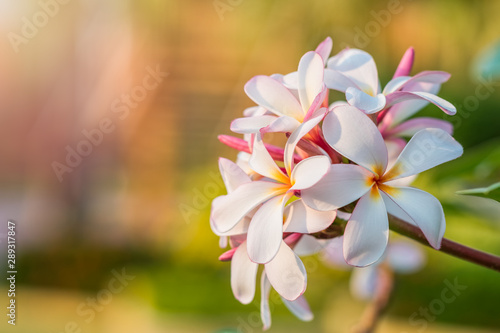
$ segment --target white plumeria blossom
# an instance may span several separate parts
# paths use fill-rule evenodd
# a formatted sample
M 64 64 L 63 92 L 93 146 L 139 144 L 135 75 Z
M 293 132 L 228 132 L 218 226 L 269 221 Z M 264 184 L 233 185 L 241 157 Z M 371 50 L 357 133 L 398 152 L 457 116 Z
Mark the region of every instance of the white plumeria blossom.
M 300 139 L 323 119 L 326 109 L 320 109 L 313 117 L 298 127 L 291 135 L 285 147 L 284 160 L 286 173 L 282 171 L 274 161 L 265 147 L 260 134 L 256 134 L 251 158 L 249 162 L 251 169 L 266 178 L 261 180 L 245 183 L 241 185 L 227 195 L 216 198 L 212 203 L 211 220 L 212 229 L 218 234 L 226 234 L 259 205 L 252 218 L 248 227 L 248 255 L 253 262 L 265 264 L 272 260 L 279 251 L 283 236 L 284 206 L 296 191 L 301 191 L 314 185 L 326 174 L 330 166 L 330 159 L 326 156 L 313 156 L 305 159 L 294 166 L 293 157 L 295 148 Z M 297 222 L 290 221 L 288 224 L 297 229 L 311 233 L 323 230 L 330 225 L 335 217 L 335 212 L 325 213 L 320 213 L 304 205 L 300 208 L 300 203 L 292 203 L 294 209 L 303 213 L 308 218 Z
M 401 102 L 408 100 L 419 100 L 433 103 L 446 113 L 451 115 L 456 113 L 456 109 L 452 104 L 437 96 L 431 93 L 421 89 L 417 83 L 422 83 L 440 84 L 447 81 L 450 75 L 448 73 L 436 71 L 428 71 L 422 72 L 412 77 L 408 76 L 400 76 L 395 78 L 388 83 L 383 90 L 380 87 L 376 65 L 372 57 L 367 52 L 357 49 L 345 49 L 329 59 L 324 74 L 324 79 L 326 86 L 330 89 L 337 90 L 345 93 L 347 102 L 368 114 L 375 113 Z
M 271 326 L 271 317 L 269 303 L 269 295 L 272 287 L 277 291 L 286 307 L 300 320 L 309 321 L 314 317 L 303 294 L 307 285 L 307 276 L 304 265 L 298 256 L 296 248 L 301 256 L 311 255 L 318 252 L 324 248 L 325 242 L 320 241 L 311 236 L 304 235 L 296 242 L 297 234 L 293 234 L 282 241 L 279 253 L 269 262 L 265 264 L 261 279 L 261 316 L 265 330 Z M 258 264 L 249 260 L 247 249 L 247 242 L 243 241 L 237 248 L 231 260 L 231 286 L 234 296 L 243 304 L 251 303 L 255 296 Z M 288 243 L 293 243 L 289 247 Z
M 318 210 L 335 210 L 345 206 L 359 199 L 347 224 L 344 235 L 344 255 L 347 263 L 354 266 L 367 266 L 378 260 L 384 252 L 388 241 L 388 205 L 399 209 L 420 228 L 433 248 L 439 248 L 445 229 L 445 219 L 441 204 L 434 196 L 415 188 L 400 186 L 393 186 L 392 181 L 414 175 L 443 163 L 454 159 L 462 155 L 463 149 L 450 135 L 439 129 L 425 129 L 414 135 L 391 168 L 387 170 L 388 162 L 388 152 L 382 136 L 375 125 L 363 112 L 352 106 L 337 106 L 327 115 L 323 123 L 323 131 L 327 142 L 339 153 L 357 164 L 334 164 L 320 182 L 314 186 L 302 191 L 302 198 L 307 205 Z
M 323 82 L 324 65 L 331 49 L 331 39 L 327 38 L 315 51 L 307 52 L 299 62 L 298 71 L 285 76 L 275 74 L 270 76 L 259 75 L 249 80 L 245 86 L 245 93 L 259 106 L 246 110 L 244 118 L 235 119 L 231 124 L 231 130 L 236 133 L 245 134 L 272 132 L 292 132 L 302 123 L 310 118 L 321 106 L 328 92 Z

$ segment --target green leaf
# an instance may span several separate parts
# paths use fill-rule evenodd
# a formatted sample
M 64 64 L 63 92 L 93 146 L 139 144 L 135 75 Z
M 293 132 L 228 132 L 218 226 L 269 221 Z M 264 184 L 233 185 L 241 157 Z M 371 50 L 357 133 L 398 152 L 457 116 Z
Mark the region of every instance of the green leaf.
M 470 189 L 466 190 L 458 191 L 455 193 L 462 195 L 466 195 L 475 196 L 492 199 L 497 201 L 500 202 L 500 182 L 496 183 L 491 185 L 491 186 L 483 188 Z

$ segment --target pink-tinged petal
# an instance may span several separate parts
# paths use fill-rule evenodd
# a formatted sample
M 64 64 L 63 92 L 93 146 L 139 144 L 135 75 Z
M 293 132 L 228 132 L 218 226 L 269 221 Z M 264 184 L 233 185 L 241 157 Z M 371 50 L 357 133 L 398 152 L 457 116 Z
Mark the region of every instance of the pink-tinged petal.
M 271 326 L 271 315 L 269 303 L 269 298 L 271 290 L 271 285 L 264 271 L 261 277 L 261 300 L 260 307 L 261 319 L 263 323 L 263 331 L 268 330 Z
M 264 176 L 286 184 L 289 182 L 288 176 L 285 175 L 277 165 L 267 150 L 262 140 L 261 133 L 256 133 L 254 141 L 252 155 L 249 162 L 251 168 L 256 172 Z
M 440 248 L 446 225 L 443 209 L 438 199 L 428 193 L 415 188 L 405 187 L 391 187 L 389 193 L 385 192 L 398 206 L 408 214 L 419 228 L 421 229 L 431 246 L 437 249 Z
M 242 235 L 238 235 L 230 236 L 229 239 L 229 243 L 231 248 L 236 248 L 238 247 L 245 242 L 246 242 L 246 234 Z
M 431 128 L 422 130 L 415 134 L 403 150 L 393 166 L 384 176 L 385 181 L 402 178 L 420 173 L 441 164 L 457 158 L 463 154 L 463 148 L 456 140 L 443 130 L 435 128 Z
M 407 100 L 418 99 L 427 101 L 434 104 L 447 114 L 452 115 L 456 114 L 456 108 L 452 104 L 445 100 L 439 97 L 429 93 L 425 92 L 416 92 L 402 91 L 398 91 L 390 94 L 386 96 L 386 107 L 388 107 Z
M 363 111 L 367 114 L 371 114 L 379 111 L 383 109 L 385 105 L 386 100 L 384 94 L 379 94 L 375 96 L 371 96 L 360 90 L 353 87 L 351 87 L 346 90 L 346 99 L 349 104 L 358 108 Z
M 251 149 L 249 145 L 249 142 L 243 139 L 227 135 L 219 135 L 218 138 L 220 142 L 230 147 L 246 153 L 251 154 Z M 268 144 L 265 144 L 266 149 L 274 160 L 283 160 L 284 156 L 284 150 L 276 146 Z M 298 162 L 302 160 L 302 158 L 296 154 L 293 157 L 295 162 Z
M 412 78 L 408 76 L 400 76 L 398 77 L 393 79 L 386 84 L 382 93 L 385 95 L 396 91 L 400 89 L 407 82 Z
M 317 52 L 309 51 L 300 60 L 298 68 L 298 91 L 300 100 L 304 114 L 306 114 L 316 97 L 323 89 L 323 77 L 324 65 L 321 57 Z
M 333 164 L 330 168 L 329 172 L 313 187 L 301 191 L 301 197 L 305 204 L 314 209 L 322 211 L 326 211 L 335 210 L 344 206 L 358 199 L 370 190 L 373 183 L 373 174 L 362 167 L 350 164 Z
M 379 128 L 391 128 L 409 118 L 415 114 L 424 107 L 430 103 L 426 100 L 418 99 L 414 99 L 398 103 L 389 108 L 386 114 L 383 119 L 382 123 L 379 124 Z M 436 95 L 439 91 L 441 86 L 440 84 L 433 84 L 421 82 L 415 82 L 407 87 L 413 91 L 425 92 Z
M 223 158 L 219 158 L 219 167 L 223 181 L 229 194 L 233 191 L 238 187 L 243 184 L 251 182 L 250 178 L 237 164 L 227 159 Z
M 443 71 L 422 71 L 414 76 L 404 84 L 403 89 L 404 91 L 411 91 L 407 88 L 413 88 L 413 84 L 418 82 L 422 82 L 434 84 L 441 84 L 447 82 L 452 75 L 448 73 Z M 413 90 L 416 91 L 418 90 Z
M 224 262 L 231 261 L 232 257 L 233 259 L 234 254 L 237 250 L 239 248 L 233 248 L 225 252 L 221 255 L 219 256 L 218 260 Z M 227 240 L 227 237 L 226 238 Z
M 406 51 L 401 60 L 395 72 L 394 77 L 395 78 L 401 76 L 409 76 L 414 62 L 415 52 L 413 47 L 409 47 Z
M 289 188 L 273 182 L 259 181 L 253 182 L 244 184 L 239 187 L 228 195 L 217 197 L 212 201 L 211 220 L 211 224 L 215 233 L 224 233 L 230 230 L 242 219 L 257 206 L 275 196 L 285 193 Z
M 340 72 L 351 79 L 356 85 L 360 89 L 370 94 L 375 95 L 378 93 L 378 84 L 379 86 L 378 75 L 376 65 L 371 55 L 364 51 L 357 49 L 348 49 L 341 52 L 328 60 L 328 68 L 339 71 Z
M 284 304 L 289 310 L 289 311 L 302 321 L 310 321 L 314 319 L 314 316 L 305 297 L 302 295 L 294 301 L 289 301 L 282 297 L 281 298 Z
M 247 134 L 256 133 L 265 127 L 269 125 L 278 118 L 272 115 L 265 115 L 261 116 L 247 117 L 242 118 L 238 118 L 232 121 L 230 128 L 233 132 L 241 134 Z
M 324 65 L 326 65 L 329 56 L 331 52 L 333 46 L 333 42 L 331 38 L 327 37 L 326 39 L 319 44 L 315 51 L 317 53 L 322 57 Z
M 275 257 L 275 259 L 265 265 L 265 272 L 271 284 L 278 293 L 287 300 L 292 301 L 296 299 L 305 292 L 307 284 L 307 277 L 305 268 L 299 257 L 282 241 L 278 254 Z
M 321 240 L 309 235 L 302 235 L 302 236 L 295 246 L 293 247 L 293 251 L 299 256 L 309 256 L 320 252 L 325 249 L 328 244 L 329 240 Z
M 302 120 L 303 116 L 301 105 L 289 90 L 283 86 L 280 82 L 267 76 L 256 76 L 247 82 L 244 89 L 248 96 L 256 103 L 260 106 L 280 116 L 285 115 L 293 117 L 299 120 Z
M 318 232 L 328 228 L 333 222 L 336 216 L 336 211 L 318 211 L 311 208 L 304 204 L 303 200 L 296 200 L 285 208 L 285 214 L 286 219 L 284 225 L 285 232 L 291 232 L 307 234 Z
M 273 259 L 279 250 L 283 234 L 283 212 L 286 201 L 290 198 L 291 194 L 287 194 L 272 198 L 261 206 L 252 219 L 248 230 L 247 243 L 249 256 L 252 261 L 263 264 L 267 263 Z
M 427 117 L 422 117 L 418 118 L 414 118 L 402 123 L 399 125 L 389 130 L 384 133 L 385 137 L 396 137 L 394 136 L 403 137 L 408 137 L 412 136 L 421 130 L 429 128 L 435 128 L 440 129 L 451 135 L 453 132 L 453 125 L 449 122 L 440 119 Z
M 354 87 L 359 88 L 355 82 L 345 75 L 338 71 L 326 68 L 324 71 L 324 82 L 327 88 L 334 90 L 341 91 L 339 92 L 344 92 L 350 87 Z
M 319 93 L 313 101 L 311 105 L 304 118 L 304 122 L 318 115 L 318 112 L 322 112 L 320 108 L 327 97 L 328 93 L 328 89 L 323 85 L 322 91 Z
M 280 132 L 284 133 L 289 132 L 293 132 L 301 123 L 294 118 L 286 116 L 282 116 L 278 118 L 276 118 L 267 126 L 261 129 L 261 134 L 268 133 L 273 133 Z
M 390 243 L 387 252 L 387 256 L 386 260 L 395 272 L 402 274 L 408 274 L 413 273 L 421 269 L 425 265 L 426 261 L 426 257 L 422 249 L 416 244 L 411 243 L 407 241 L 395 241 Z
M 246 117 L 249 117 L 260 116 L 264 115 L 269 112 L 266 109 L 259 106 L 254 106 L 252 107 L 247 108 L 243 111 L 243 115 Z
M 298 163 L 293 170 L 290 178 L 292 186 L 290 189 L 293 190 L 303 190 L 311 187 L 314 185 L 329 171 L 331 163 L 329 158 L 326 156 L 312 156 Z
M 291 175 L 293 166 L 293 162 L 292 160 L 296 146 L 303 136 L 310 132 L 324 117 L 325 113 L 328 111 L 326 108 L 322 108 L 317 110 L 313 116 L 309 119 L 300 125 L 289 137 L 285 146 L 284 157 L 284 162 L 286 171 L 288 175 Z
M 258 264 L 251 262 L 248 256 L 245 242 L 238 247 L 238 248 L 234 254 L 231 263 L 231 287 L 235 298 L 243 304 L 248 304 L 253 300 L 255 292 L 256 282 L 256 277 L 258 266 Z
M 378 189 L 373 188 L 370 192 L 364 195 L 358 202 L 346 227 L 344 234 L 344 244 L 343 251 L 347 263 L 353 266 L 363 267 L 374 263 L 382 256 L 387 246 L 389 231 L 387 211 Z
M 380 174 L 385 171 L 388 161 L 387 150 L 381 134 L 373 122 L 363 112 L 352 106 L 336 106 L 325 118 L 323 124 L 323 132 L 326 140 L 330 146 L 342 155 L 371 171 L 377 174 Z

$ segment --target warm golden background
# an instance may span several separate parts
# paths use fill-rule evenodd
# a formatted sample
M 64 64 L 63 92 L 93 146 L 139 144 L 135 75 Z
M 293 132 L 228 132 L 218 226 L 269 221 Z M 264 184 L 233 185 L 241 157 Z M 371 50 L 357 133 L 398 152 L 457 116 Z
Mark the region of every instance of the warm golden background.
M 218 133 L 230 134 L 229 122 L 253 103 L 243 93 L 243 84 L 254 75 L 294 72 L 302 54 L 315 48 L 327 35 L 333 37 L 335 54 L 347 45 L 365 49 L 375 57 L 383 84 L 391 78 L 401 56 L 410 45 L 416 49 L 415 73 L 425 69 L 450 71 L 452 78 L 439 95 L 457 105 L 456 138 L 467 148 L 464 158 L 422 175 L 417 184 L 442 199 L 448 222 L 447 237 L 500 255 L 500 207 L 496 203 L 455 196 L 454 191 L 484 185 L 500 179 L 500 75 L 498 55 L 488 55 L 500 39 L 500 1 L 350 0 L 325 1 L 177 0 L 59 0 L 24 1 L 0 0 L 1 51 L 0 56 L 0 216 L 1 234 L 5 234 L 7 218 L 17 220 L 17 326 L 10 327 L 3 313 L 0 332 L 36 333 L 201 332 L 259 332 L 258 301 L 243 307 L 231 295 L 228 263 L 218 263 L 218 239 L 209 230 L 208 219 L 211 199 L 224 192 L 217 171 L 217 156 L 232 158 L 237 154 L 216 141 Z M 392 305 L 379 332 L 418 332 L 408 318 L 440 296 L 445 280 L 457 280 L 469 288 L 429 323 L 425 332 L 500 332 L 500 275 L 429 250 L 429 265 L 418 274 L 398 278 Z M 280 304 L 276 304 L 271 332 L 344 332 L 359 315 L 362 304 L 352 300 L 347 291 L 348 273 L 329 268 L 314 259 L 305 260 L 309 275 L 308 297 L 316 317 L 312 323 L 300 323 Z M 60 182 L 53 169 L 53 162 L 65 163 L 67 145 L 74 150 L 85 138 L 81 132 L 97 129 L 104 118 L 114 127 L 71 172 L 64 173 Z M 116 111 L 116 100 L 138 91 L 149 71 L 157 69 L 169 75 L 130 108 L 128 114 Z M 115 270 L 135 276 L 123 290 L 85 314 L 90 299 L 105 295 Z M 6 282 L 0 290 L 1 307 L 8 306 Z M 6 272 L 5 242 L 2 237 L 1 269 Z M 443 117 L 436 107 L 427 107 L 424 114 Z M 40 27 L 24 27 L 35 20 Z M 44 6 L 52 15 L 43 16 Z

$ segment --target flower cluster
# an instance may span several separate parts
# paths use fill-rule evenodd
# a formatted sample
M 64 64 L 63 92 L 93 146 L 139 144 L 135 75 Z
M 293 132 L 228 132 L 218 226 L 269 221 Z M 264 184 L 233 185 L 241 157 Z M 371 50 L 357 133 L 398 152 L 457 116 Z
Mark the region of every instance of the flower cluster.
M 371 265 L 382 257 L 387 246 L 389 234 L 388 213 L 419 227 L 431 245 L 438 249 L 445 230 L 445 220 L 441 204 L 433 195 L 409 186 L 416 174 L 461 156 L 463 149 L 451 136 L 452 126 L 446 121 L 412 116 L 430 102 L 449 115 L 457 113 L 454 106 L 436 95 L 441 85 L 449 79 L 449 73 L 437 71 L 425 71 L 409 77 L 415 55 L 411 48 L 405 53 L 392 79 L 381 89 L 374 60 L 368 53 L 357 49 L 346 49 L 330 58 L 332 40 L 328 38 L 313 51 L 307 52 L 300 60 L 297 71 L 286 75 L 256 76 L 245 85 L 245 93 L 258 105 L 244 110 L 244 117 L 233 120 L 231 131 L 244 135 L 243 139 L 230 136 L 219 136 L 221 141 L 241 151 L 235 163 L 221 157 L 219 167 L 228 193 L 213 200 L 210 221 L 213 232 L 221 237 L 221 247 L 232 247 L 219 258 L 231 262 L 231 287 L 236 298 L 245 305 L 253 300 L 258 266 L 264 265 L 261 280 L 261 314 L 265 329 L 270 325 L 268 297 L 271 287 L 277 291 L 288 308 L 301 320 L 311 320 L 312 314 L 303 296 L 307 283 L 306 270 L 299 256 L 313 254 L 323 249 L 327 241 L 314 236 L 336 224 L 336 219 L 347 221 L 343 238 L 343 257 L 349 265 L 360 267 Z M 286 143 L 283 148 L 265 143 L 264 139 L 267 133 L 286 133 Z M 330 89 L 345 93 L 345 100 L 329 104 Z

